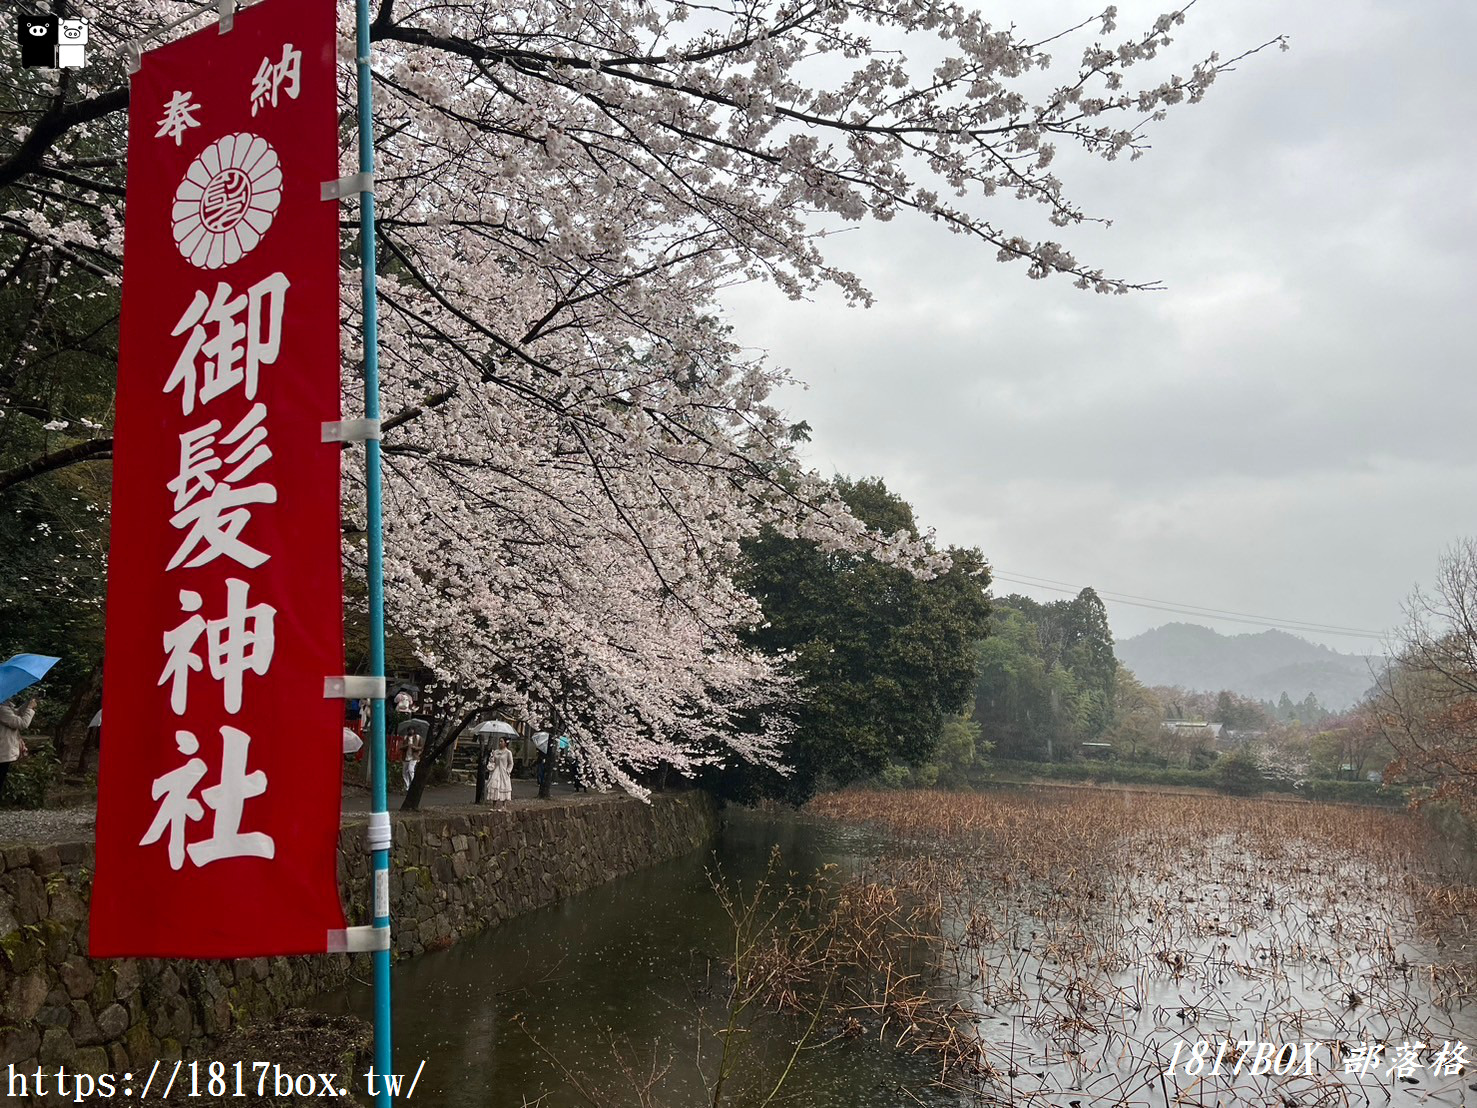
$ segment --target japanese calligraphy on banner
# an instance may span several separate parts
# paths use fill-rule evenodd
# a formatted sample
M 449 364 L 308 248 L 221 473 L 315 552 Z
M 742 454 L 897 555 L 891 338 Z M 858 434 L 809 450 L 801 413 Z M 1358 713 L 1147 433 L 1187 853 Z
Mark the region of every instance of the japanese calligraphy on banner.
M 93 956 L 231 957 L 323 952 L 331 930 L 345 927 L 335 879 L 341 786 L 342 702 L 323 697 L 324 677 L 343 673 L 339 479 L 340 451 L 321 442 L 321 423 L 339 419 L 338 204 L 320 200 L 320 183 L 338 177 L 334 0 L 267 0 L 237 12 L 231 31 L 207 28 L 145 54 L 131 82 L 125 247 L 104 683 L 106 737 L 102 745 L 90 950 Z

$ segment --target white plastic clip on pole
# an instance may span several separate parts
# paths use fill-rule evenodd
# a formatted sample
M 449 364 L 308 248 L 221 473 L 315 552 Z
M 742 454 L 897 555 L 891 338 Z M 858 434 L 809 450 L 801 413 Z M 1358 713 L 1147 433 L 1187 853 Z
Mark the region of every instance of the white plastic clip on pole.
M 343 677 L 325 677 L 324 682 L 324 697 L 330 699 L 358 699 L 381 700 L 385 698 L 385 682 L 383 677 L 363 676 L 345 676 Z
M 381 420 L 362 418 L 337 421 L 324 421 L 322 425 L 322 439 L 323 443 L 342 442 L 362 442 L 381 439 Z
M 392 829 L 388 811 L 370 813 L 370 819 L 366 829 L 366 848 L 371 852 L 390 849 L 392 838 Z
M 373 193 L 374 185 L 374 175 L 372 171 L 362 171 L 355 174 L 333 180 L 321 182 L 320 189 L 320 199 L 324 201 L 341 199 L 360 194 Z

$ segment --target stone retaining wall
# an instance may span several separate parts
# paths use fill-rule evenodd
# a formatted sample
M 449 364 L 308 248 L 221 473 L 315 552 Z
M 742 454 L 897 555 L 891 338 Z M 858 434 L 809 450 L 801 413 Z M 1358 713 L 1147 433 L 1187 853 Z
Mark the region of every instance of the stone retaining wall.
M 369 974 L 366 955 L 203 961 L 148 959 L 92 960 L 86 953 L 88 900 L 94 856 L 91 842 L 0 849 L 0 1076 L 7 1068 L 103 1072 L 146 1071 L 155 1059 L 201 1058 L 201 1050 L 239 1024 L 254 1024 L 343 982 L 351 970 L 361 978 Z M 447 809 L 396 817 L 390 889 L 396 959 L 444 948 L 502 921 L 644 867 L 707 845 L 717 828 L 713 804 L 704 793 L 655 795 L 650 806 L 627 798 L 600 798 L 495 811 Z M 352 922 L 367 922 L 369 860 L 361 824 L 345 826 L 339 846 L 339 887 Z

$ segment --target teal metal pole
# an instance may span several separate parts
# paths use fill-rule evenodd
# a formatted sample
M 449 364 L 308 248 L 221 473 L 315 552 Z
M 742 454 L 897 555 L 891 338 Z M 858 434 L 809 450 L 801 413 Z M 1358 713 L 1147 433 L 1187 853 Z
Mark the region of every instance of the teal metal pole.
M 384 697 L 372 700 L 371 737 L 371 834 L 373 927 L 390 929 L 388 885 L 390 859 L 387 797 L 386 716 Z M 381 459 L 379 440 L 372 438 L 366 442 L 366 477 L 368 562 L 367 573 L 371 653 L 369 675 L 383 680 L 385 673 Z M 363 308 L 365 417 L 374 420 L 380 419 L 377 328 L 375 208 L 372 186 L 360 194 L 361 270 Z M 356 0 L 357 81 L 360 173 L 373 174 L 374 166 L 370 55 L 371 51 L 368 0 Z M 392 1073 L 392 1035 L 389 949 L 388 944 L 372 953 L 374 990 L 374 1071 L 380 1075 Z M 374 1103 L 381 1108 L 389 1108 L 392 1101 L 382 1075 L 374 1094 Z

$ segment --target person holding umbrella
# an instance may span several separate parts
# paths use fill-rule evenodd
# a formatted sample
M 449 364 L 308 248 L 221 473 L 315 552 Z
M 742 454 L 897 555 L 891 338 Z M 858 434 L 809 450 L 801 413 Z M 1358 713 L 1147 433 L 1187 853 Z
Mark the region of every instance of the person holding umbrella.
M 39 681 L 59 659 L 40 655 L 21 654 L 12 657 L 0 666 L 0 796 L 3 796 L 5 783 L 12 765 L 28 751 L 21 737 L 22 733 L 32 722 L 38 702 L 36 697 L 31 697 L 22 709 L 16 710 L 12 697 Z
M 506 805 L 511 799 L 512 792 L 511 771 L 513 763 L 513 754 L 509 746 L 505 735 L 500 735 L 497 748 L 488 755 L 488 761 L 490 768 L 490 795 L 494 804 Z
M 16 710 L 12 701 L 0 702 L 0 799 L 4 796 L 5 785 L 11 766 L 28 751 L 21 735 L 33 720 L 38 701 L 33 696 L 21 711 Z

